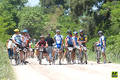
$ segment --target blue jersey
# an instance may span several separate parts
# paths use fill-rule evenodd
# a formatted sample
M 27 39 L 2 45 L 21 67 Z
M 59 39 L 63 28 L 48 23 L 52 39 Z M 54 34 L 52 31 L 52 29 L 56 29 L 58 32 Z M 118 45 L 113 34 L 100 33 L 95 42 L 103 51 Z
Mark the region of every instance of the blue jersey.
M 99 41 L 102 48 L 103 46 L 103 42 L 104 40 L 105 44 L 104 46 L 106 47 L 106 40 L 105 36 L 101 36 L 99 39 Z
M 54 38 L 55 39 L 57 48 L 61 48 L 63 37 L 62 35 L 55 35 Z
M 70 37 L 68 34 L 66 38 L 67 38 L 67 41 L 68 45 L 73 45 L 73 37 Z
M 22 43 L 22 36 L 19 34 L 14 34 L 12 37 L 12 39 L 16 41 L 17 43 L 21 45 Z
M 73 39 L 74 40 L 76 45 L 79 45 L 77 41 L 78 39 L 79 38 L 74 36 Z

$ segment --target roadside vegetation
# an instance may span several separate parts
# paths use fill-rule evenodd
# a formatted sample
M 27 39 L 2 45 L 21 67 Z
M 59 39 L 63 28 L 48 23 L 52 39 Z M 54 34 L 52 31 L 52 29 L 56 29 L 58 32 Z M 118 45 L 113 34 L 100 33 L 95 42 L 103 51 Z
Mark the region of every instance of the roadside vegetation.
M 0 80 L 15 80 L 14 75 L 14 73 L 9 61 L 7 53 L 3 43 L 0 42 Z

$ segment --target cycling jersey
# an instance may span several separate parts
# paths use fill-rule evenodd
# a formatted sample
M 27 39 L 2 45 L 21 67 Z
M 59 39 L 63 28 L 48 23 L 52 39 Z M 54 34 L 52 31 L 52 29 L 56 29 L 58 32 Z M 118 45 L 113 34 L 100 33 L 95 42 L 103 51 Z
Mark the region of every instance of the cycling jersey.
M 36 44 L 42 47 L 46 46 L 46 41 L 40 41 Z
M 22 45 L 25 47 L 27 43 L 27 37 L 24 35 L 22 35 L 22 39 L 23 43 Z
M 82 35 L 84 36 L 80 36 L 78 39 L 78 41 L 87 41 L 87 39 L 86 35 Z M 86 44 L 84 43 L 81 44 L 84 46 L 86 46 Z
M 67 43 L 69 47 L 73 47 L 73 37 L 68 35 L 67 34 L 66 40 L 67 38 Z
M 15 34 L 12 36 L 12 40 L 16 41 L 19 45 L 22 45 L 22 38 L 21 34 Z
M 102 48 L 103 46 L 103 40 L 105 43 L 104 47 L 106 47 L 106 40 L 105 36 L 101 36 L 99 39 L 99 41 Z
M 35 43 L 33 43 L 35 42 L 31 43 L 30 48 L 34 49 L 35 47 Z
M 74 40 L 76 45 L 79 45 L 77 41 L 78 39 L 78 37 L 74 36 L 73 39 Z
M 54 40 L 55 38 L 57 48 L 61 48 L 63 37 L 62 35 L 57 35 L 57 33 L 54 37 Z

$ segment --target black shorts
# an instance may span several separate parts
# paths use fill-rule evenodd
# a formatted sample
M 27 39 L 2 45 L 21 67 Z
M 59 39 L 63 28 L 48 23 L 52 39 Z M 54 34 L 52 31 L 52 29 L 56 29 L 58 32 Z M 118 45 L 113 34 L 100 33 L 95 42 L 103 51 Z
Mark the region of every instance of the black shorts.
M 68 47 L 73 47 L 73 45 L 69 45 L 68 43 Z

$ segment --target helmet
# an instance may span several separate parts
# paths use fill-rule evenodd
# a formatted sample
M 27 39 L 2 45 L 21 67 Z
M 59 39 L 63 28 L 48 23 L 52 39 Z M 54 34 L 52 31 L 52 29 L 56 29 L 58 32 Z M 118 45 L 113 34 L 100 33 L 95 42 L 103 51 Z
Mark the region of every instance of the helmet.
M 15 29 L 14 32 L 19 32 L 19 29 Z
M 102 31 L 98 31 L 98 34 L 103 34 L 103 32 Z
M 28 31 L 29 30 L 25 29 L 21 32 L 27 33 Z
M 44 38 L 43 34 L 42 36 L 41 34 L 40 38 Z
M 56 32 L 60 32 L 60 30 L 56 30 Z
M 78 31 L 80 32 L 80 33 L 84 31 L 82 29 Z
M 67 30 L 68 35 L 69 34 L 71 34 L 73 33 L 69 30 Z
M 78 34 L 78 32 L 76 31 L 74 31 L 73 34 Z

